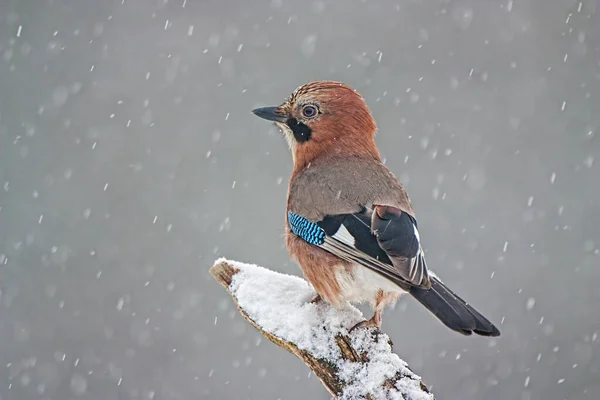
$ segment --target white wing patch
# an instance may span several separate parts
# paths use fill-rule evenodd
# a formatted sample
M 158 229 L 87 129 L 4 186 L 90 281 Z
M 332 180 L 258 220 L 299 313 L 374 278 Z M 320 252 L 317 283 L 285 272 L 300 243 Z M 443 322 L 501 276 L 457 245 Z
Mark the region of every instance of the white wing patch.
M 343 224 L 341 224 L 338 230 L 332 237 L 352 247 L 355 247 L 355 239 L 352 235 Z

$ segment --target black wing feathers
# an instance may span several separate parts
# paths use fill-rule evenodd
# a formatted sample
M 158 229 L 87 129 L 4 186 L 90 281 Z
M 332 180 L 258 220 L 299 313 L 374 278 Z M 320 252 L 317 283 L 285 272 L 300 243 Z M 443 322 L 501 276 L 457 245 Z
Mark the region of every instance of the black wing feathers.
M 465 335 L 471 335 L 473 332 L 483 336 L 499 336 L 500 332 L 492 323 L 471 306 L 459 297 L 435 277 L 431 277 L 431 288 L 427 290 L 415 287 L 410 288 L 410 294 L 428 309 L 449 328 Z
M 373 221 L 372 229 L 376 234 L 379 244 L 386 252 L 390 257 L 400 257 L 411 258 L 416 256 L 419 250 L 420 246 L 418 238 L 415 233 L 416 222 L 413 217 L 406 213 L 402 212 L 399 215 L 388 212 L 383 215 L 377 214 Z
M 380 247 L 384 250 L 398 271 L 399 275 L 415 286 L 426 288 L 430 287 L 429 277 L 422 248 L 421 249 L 420 238 L 416 224 L 416 220 L 409 214 L 397 208 L 389 206 L 376 206 L 372 222 L 372 229 L 376 237 Z

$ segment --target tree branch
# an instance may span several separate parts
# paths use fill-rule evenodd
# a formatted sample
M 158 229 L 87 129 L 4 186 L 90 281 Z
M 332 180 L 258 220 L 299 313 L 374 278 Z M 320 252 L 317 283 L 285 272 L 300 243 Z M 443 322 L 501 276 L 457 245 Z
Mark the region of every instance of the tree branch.
M 282 274 L 260 267 L 219 258 L 210 270 L 211 275 L 229 292 L 243 317 L 263 335 L 274 343 L 300 358 L 319 379 L 331 395 L 338 399 L 354 400 L 359 399 L 373 400 L 377 399 L 434 400 L 433 396 L 418 376 L 411 371 L 405 362 L 392 352 L 392 343 L 387 335 L 375 329 L 358 329 L 349 334 L 347 329 L 363 319 L 361 312 L 349 305 L 338 311 L 324 302 L 310 303 L 315 292 L 306 281 L 298 277 Z

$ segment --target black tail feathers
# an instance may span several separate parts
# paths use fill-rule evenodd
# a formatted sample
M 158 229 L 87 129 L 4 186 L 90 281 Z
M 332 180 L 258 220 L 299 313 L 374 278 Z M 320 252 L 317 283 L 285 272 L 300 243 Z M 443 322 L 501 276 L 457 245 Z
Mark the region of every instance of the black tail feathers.
M 410 288 L 410 293 L 448 327 L 453 330 L 465 335 L 470 335 L 473 333 L 484 336 L 499 336 L 500 332 L 490 321 L 454 293 L 435 277 L 430 276 L 431 282 L 431 289 L 422 289 L 414 287 Z

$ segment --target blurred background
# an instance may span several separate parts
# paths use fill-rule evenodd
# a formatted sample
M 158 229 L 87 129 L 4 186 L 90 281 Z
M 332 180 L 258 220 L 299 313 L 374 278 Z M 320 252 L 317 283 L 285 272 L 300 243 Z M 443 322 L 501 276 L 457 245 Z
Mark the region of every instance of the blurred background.
M 461 295 L 501 327 L 501 338 L 463 337 L 447 329 L 415 301 L 407 297 L 385 313 L 384 326 L 399 353 L 441 399 L 600 399 L 600 166 L 600 28 L 598 2 L 585 0 L 338 1 L 60 0 L 2 0 L 0 6 L 0 399 L 328 399 L 327 393 L 300 361 L 265 340 L 239 316 L 226 292 L 212 280 L 207 271 L 219 256 L 262 265 L 285 273 L 300 274 L 283 246 L 285 195 L 292 162 L 284 140 L 274 127 L 249 113 L 256 106 L 279 104 L 298 86 L 311 80 L 332 79 L 347 83 L 364 95 L 379 125 L 377 141 L 389 167 L 406 184 L 416 209 L 430 267 Z

